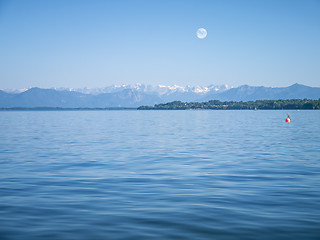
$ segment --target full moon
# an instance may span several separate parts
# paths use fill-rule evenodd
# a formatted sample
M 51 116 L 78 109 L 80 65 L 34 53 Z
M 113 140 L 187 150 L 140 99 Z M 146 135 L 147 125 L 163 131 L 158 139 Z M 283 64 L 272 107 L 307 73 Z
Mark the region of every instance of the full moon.
M 200 28 L 196 31 L 198 32 L 196 33 L 198 38 L 200 39 L 204 39 L 207 35 L 207 33 L 206 29 L 202 28 Z

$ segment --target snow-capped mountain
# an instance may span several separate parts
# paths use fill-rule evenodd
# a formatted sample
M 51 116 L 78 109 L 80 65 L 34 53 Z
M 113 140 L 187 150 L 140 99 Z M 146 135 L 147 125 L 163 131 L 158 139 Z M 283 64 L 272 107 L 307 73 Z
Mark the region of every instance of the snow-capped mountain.
M 103 88 L 60 88 L 42 89 L 38 88 L 22 89 L 7 89 L 0 94 L 3 98 L 0 102 L 0 107 L 38 107 L 42 106 L 59 107 L 137 107 L 141 105 L 152 105 L 176 100 L 187 101 L 196 101 L 210 94 L 214 94 L 224 92 L 232 87 L 225 85 L 220 86 L 212 85 L 204 87 L 202 86 L 183 86 L 173 85 L 169 86 L 163 85 L 148 85 L 137 83 L 135 84 L 130 84 L 114 85 Z
M 134 90 L 145 93 L 150 94 L 158 94 L 159 96 L 168 95 L 176 93 L 188 93 L 205 94 L 209 92 L 222 92 L 231 88 L 233 88 L 227 84 L 218 86 L 217 85 L 203 86 L 192 86 L 186 85 L 188 86 L 168 85 L 148 85 L 137 83 L 135 84 L 130 84 L 114 85 L 103 88 L 53 88 L 60 91 L 63 90 L 81 92 L 81 93 L 90 94 L 96 95 L 104 93 L 113 93 L 122 91 L 128 89 Z
M 28 90 L 28 88 L 15 89 L 11 88 L 12 89 L 4 89 L 3 91 L 7 93 L 16 94 L 22 93 Z
M 268 100 L 289 99 L 316 99 L 320 98 L 320 87 L 310 87 L 298 84 L 287 87 L 274 88 L 268 87 L 254 87 L 245 85 L 235 88 L 229 87 L 228 85 L 218 86 L 211 85 L 207 87 L 197 86 L 193 87 L 189 86 L 182 87 L 177 85 L 169 86 L 160 85 L 155 86 L 140 84 L 132 85 L 114 85 L 109 87 L 103 88 L 63 89 L 48 89 L 32 88 L 25 91 L 0 91 L 0 108 L 23 107 L 31 108 L 36 107 L 50 107 L 73 108 L 95 108 L 118 107 L 138 107 L 142 105 L 147 105 L 151 106 L 155 104 L 164 103 L 178 100 L 186 102 L 201 102 L 210 100 L 235 101 Z

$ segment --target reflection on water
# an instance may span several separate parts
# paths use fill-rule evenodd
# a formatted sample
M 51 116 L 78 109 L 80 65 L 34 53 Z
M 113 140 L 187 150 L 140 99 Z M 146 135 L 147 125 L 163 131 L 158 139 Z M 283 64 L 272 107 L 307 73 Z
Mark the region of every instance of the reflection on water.
M 291 123 L 285 123 L 286 112 L 281 111 L 53 111 L 0 112 L 0 239 L 319 239 L 320 233 L 320 138 L 320 111 L 307 111 L 291 112 Z

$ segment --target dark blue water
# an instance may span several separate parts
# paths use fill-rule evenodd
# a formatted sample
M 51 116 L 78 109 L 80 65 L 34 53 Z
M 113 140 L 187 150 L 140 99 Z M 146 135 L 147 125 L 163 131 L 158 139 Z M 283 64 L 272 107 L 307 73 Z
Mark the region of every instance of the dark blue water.
M 293 122 L 285 124 L 286 112 L 282 111 L 18 111 L 14 112 L 2 111 L 0 115 L 0 239 L 320 239 L 320 111 L 289 111 Z

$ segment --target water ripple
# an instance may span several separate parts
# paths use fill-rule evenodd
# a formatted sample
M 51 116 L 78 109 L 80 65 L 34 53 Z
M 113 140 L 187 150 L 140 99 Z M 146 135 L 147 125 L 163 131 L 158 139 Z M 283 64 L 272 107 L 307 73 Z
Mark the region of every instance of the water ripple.
M 283 122 L 287 112 L 279 111 L 96 111 L 0 112 L 0 239 L 7 239 L 293 239 L 319 239 L 320 233 L 320 138 L 320 111 L 302 111 L 291 113 L 293 121 L 288 125 Z M 309 119 L 309 125 L 304 124 L 304 119 Z

